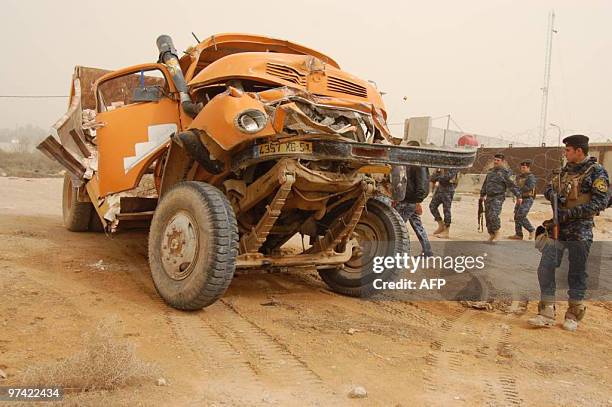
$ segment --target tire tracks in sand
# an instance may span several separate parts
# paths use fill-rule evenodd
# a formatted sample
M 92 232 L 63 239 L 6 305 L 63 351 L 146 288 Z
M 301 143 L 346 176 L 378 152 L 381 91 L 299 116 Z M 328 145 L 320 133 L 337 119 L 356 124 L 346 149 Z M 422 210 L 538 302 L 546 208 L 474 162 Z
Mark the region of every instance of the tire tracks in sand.
M 489 320 L 485 325 L 479 324 L 478 316 L 483 312 L 467 309 L 450 309 L 448 318 L 443 322 L 439 337 L 431 342 L 431 350 L 425 358 L 427 366 L 423 376 L 428 402 L 432 405 L 448 405 L 459 400 L 484 403 L 489 406 L 517 406 L 523 404 L 517 385 L 517 380 L 512 371 L 511 366 L 512 349 L 510 344 L 511 334 L 511 327 L 504 323 L 491 324 Z M 485 371 L 474 369 L 475 364 L 488 365 Z M 468 395 L 472 396 L 475 390 L 477 399 L 463 399 Z M 477 363 L 473 358 L 481 359 Z
M 301 358 L 290 351 L 284 344 L 261 327 L 238 311 L 236 307 L 227 299 L 222 299 L 201 311 L 185 312 L 174 310 L 161 299 L 149 280 L 145 281 L 146 274 L 132 268 L 127 273 L 134 284 L 154 302 L 158 305 L 180 347 L 193 357 L 193 361 L 207 378 L 205 386 L 211 391 L 217 392 L 227 389 L 233 399 L 237 398 L 232 388 L 241 388 L 245 394 L 262 394 L 267 401 L 287 401 L 297 396 L 306 402 L 316 403 L 333 400 L 334 393 L 325 386 L 320 376 L 310 368 Z M 139 253 L 143 260 L 147 255 L 141 250 L 134 250 L 128 246 L 117 245 L 122 254 L 133 257 L 134 252 Z M 257 403 L 252 399 L 236 401 L 247 403 Z M 222 383 L 216 380 L 215 376 L 222 378 Z M 276 388 L 273 395 L 269 389 Z

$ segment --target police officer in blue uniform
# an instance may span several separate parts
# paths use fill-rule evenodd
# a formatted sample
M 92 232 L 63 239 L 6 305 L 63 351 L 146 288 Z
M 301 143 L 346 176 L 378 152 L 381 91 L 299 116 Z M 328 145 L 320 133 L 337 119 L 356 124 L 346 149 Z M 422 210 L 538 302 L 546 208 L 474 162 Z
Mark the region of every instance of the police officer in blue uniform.
M 493 166 L 487 174 L 480 191 L 480 200 L 484 201 L 486 225 L 489 236 L 488 242 L 493 242 L 499 239 L 499 231 L 501 227 L 500 215 L 505 197 L 506 191 L 509 190 L 516 196 L 518 206 L 523 202 L 518 188 L 512 179 L 512 173 L 504 164 L 504 154 L 498 153 L 494 155 Z
M 531 160 L 525 160 L 520 163 L 520 172 L 516 178 L 516 183 L 520 191 L 522 200 L 521 204 L 516 204 L 514 211 L 515 233 L 514 235 L 507 237 L 512 240 L 523 240 L 523 228 L 529 232 L 529 241 L 534 238 L 535 229 L 528 219 L 527 216 L 533 204 L 535 196 L 535 191 L 537 179 L 530 169 L 531 164 Z
M 449 238 L 449 234 L 452 216 L 451 209 L 454 195 L 457 184 L 459 169 L 437 169 L 431 177 L 431 181 L 435 186 L 435 191 L 430 202 L 429 209 L 438 225 L 438 228 L 432 233 L 441 238 Z M 441 204 L 443 207 L 444 219 L 442 218 L 438 209 Z
M 426 198 L 429 193 L 429 176 L 428 169 L 423 167 L 410 166 L 406 166 L 406 175 L 407 181 L 405 199 L 396 203 L 395 208 L 402 217 L 404 221 L 408 221 L 415 233 L 421 245 L 422 249 L 421 255 L 428 257 L 433 256 L 432 248 L 425 229 L 420 218 L 422 211 L 421 203 Z M 419 146 L 419 142 L 412 140 L 407 143 L 407 145 Z
M 570 331 L 576 330 L 586 311 L 584 300 L 587 288 L 587 276 L 586 264 L 593 239 L 593 217 L 607 208 L 610 197 L 608 172 L 594 157 L 588 156 L 589 146 L 587 137 L 583 135 L 573 135 L 564 139 L 566 164 L 546 188 L 545 197 L 552 201 L 557 195 L 559 226 L 558 240 L 550 240 L 543 246 L 541 259 L 538 269 L 538 277 L 541 294 L 541 300 L 538 307 L 538 315 L 528 321 L 535 327 L 549 327 L 554 325 L 556 316 L 555 295 L 555 269 L 560 265 L 563 254 L 567 248 L 569 262 L 568 285 L 569 304 L 565 316 L 563 328 Z M 550 230 L 551 222 L 547 222 Z

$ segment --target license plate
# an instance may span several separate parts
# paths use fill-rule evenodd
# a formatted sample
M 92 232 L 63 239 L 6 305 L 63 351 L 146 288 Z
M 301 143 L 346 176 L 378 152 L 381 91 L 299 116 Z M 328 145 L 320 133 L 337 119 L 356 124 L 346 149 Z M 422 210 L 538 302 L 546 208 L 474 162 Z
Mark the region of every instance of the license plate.
M 274 142 L 262 144 L 258 145 L 258 154 L 260 157 L 263 156 L 275 154 L 292 154 L 297 153 L 312 154 L 313 150 L 311 142 L 301 141 L 291 141 L 287 142 Z

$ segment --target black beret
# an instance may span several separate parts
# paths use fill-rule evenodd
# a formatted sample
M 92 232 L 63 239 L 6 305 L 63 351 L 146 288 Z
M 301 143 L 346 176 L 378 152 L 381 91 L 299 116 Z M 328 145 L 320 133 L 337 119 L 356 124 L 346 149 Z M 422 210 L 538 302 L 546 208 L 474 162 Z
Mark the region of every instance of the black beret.
M 504 159 L 505 158 L 504 154 L 500 153 L 496 153 L 494 156 L 494 158 Z
M 586 147 L 588 146 L 589 138 L 586 136 L 579 134 L 575 134 L 577 135 L 572 135 L 567 137 L 563 139 L 563 143 L 567 145 L 565 146 L 570 146 L 576 148 L 582 147 Z
M 524 165 L 529 166 L 532 164 L 532 160 L 527 159 L 522 161 L 521 160 L 520 165 Z

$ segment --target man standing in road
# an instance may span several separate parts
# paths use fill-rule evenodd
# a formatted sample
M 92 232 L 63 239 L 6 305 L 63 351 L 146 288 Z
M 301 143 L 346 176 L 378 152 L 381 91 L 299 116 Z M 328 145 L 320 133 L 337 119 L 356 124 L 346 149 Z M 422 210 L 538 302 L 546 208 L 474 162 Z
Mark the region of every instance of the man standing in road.
M 501 227 L 500 215 L 505 198 L 506 190 L 510 189 L 517 199 L 517 204 L 520 205 L 522 201 L 518 187 L 511 178 L 512 173 L 504 164 L 504 154 L 498 153 L 494 155 L 493 166 L 487 174 L 480 192 L 480 200 L 484 201 L 486 224 L 489 235 L 488 242 L 493 242 L 499 239 L 499 231 Z
M 588 137 L 581 135 L 573 135 L 563 139 L 567 163 L 548 185 L 544 196 L 554 204 L 555 198 L 558 206 L 558 240 L 549 240 L 543 247 L 541 260 L 538 269 L 538 278 L 541 294 L 541 298 L 538 308 L 538 315 L 528 321 L 532 325 L 538 327 L 549 327 L 554 325 L 556 316 L 555 297 L 556 290 L 555 279 L 555 269 L 560 265 L 564 250 L 568 251 L 569 265 L 568 282 L 569 288 L 568 292 L 569 302 L 562 328 L 571 331 L 576 330 L 586 311 L 584 302 L 587 286 L 587 277 L 586 264 L 593 239 L 593 218 L 600 212 L 606 209 L 610 198 L 608 173 L 596 159 L 587 155 L 589 150 Z M 551 226 L 550 221 L 545 223 Z
M 420 216 L 422 213 L 421 203 L 427 196 L 429 192 L 429 176 L 427 168 L 411 166 L 406 166 L 406 175 L 407 181 L 405 199 L 396 203 L 395 208 L 402 217 L 404 221 L 408 221 L 415 233 L 422 247 L 422 255 L 428 257 L 433 256 L 431 245 L 428 238 L 427 233 L 422 223 Z M 420 144 L 416 141 L 409 141 L 407 145 L 417 146 Z
M 533 240 L 535 231 L 535 229 L 528 219 L 527 216 L 533 204 L 535 196 L 536 178 L 534 174 L 530 172 L 531 160 L 525 160 L 520 163 L 520 172 L 516 179 L 516 183 L 520 191 L 522 200 L 522 204 L 517 203 L 514 210 L 515 234 L 507 238 L 513 240 L 523 240 L 523 227 L 529 232 L 529 240 Z
M 457 183 L 459 170 L 455 169 L 437 169 L 431 177 L 431 181 L 434 185 L 435 191 L 429 206 L 430 211 L 438 224 L 438 228 L 432 233 L 440 238 L 449 238 L 449 233 L 451 222 L 451 207 Z M 443 207 L 444 219 L 440 216 L 439 207 L 441 204 Z

